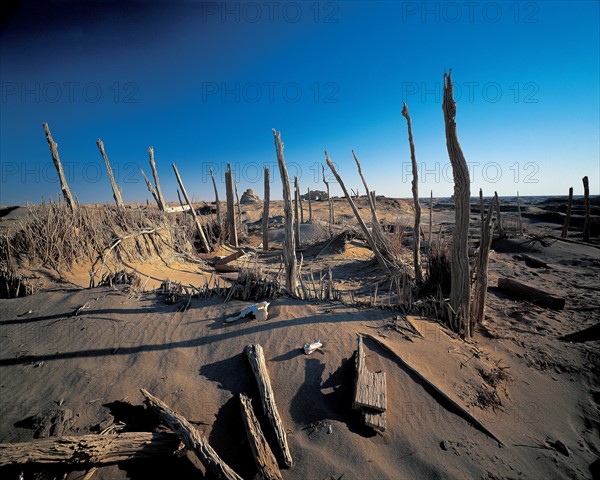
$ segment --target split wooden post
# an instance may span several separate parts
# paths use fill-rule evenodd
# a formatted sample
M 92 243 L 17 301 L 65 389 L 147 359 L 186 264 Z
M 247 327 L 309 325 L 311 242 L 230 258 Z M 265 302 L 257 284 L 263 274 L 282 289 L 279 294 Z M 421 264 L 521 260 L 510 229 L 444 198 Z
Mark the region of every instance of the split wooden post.
M 413 176 L 412 181 L 412 190 L 415 213 L 413 235 L 413 261 L 415 273 L 415 280 L 418 286 L 423 280 L 421 267 L 420 254 L 420 234 L 421 206 L 420 206 L 418 190 L 418 168 L 413 137 L 411 118 L 406 103 L 403 103 L 402 115 L 406 118 L 408 131 L 408 136 L 409 142 Z
M 330 194 L 329 182 L 327 182 L 325 174 L 325 169 L 323 164 L 322 167 L 322 178 L 325 185 L 328 199 L 329 211 L 329 235 L 331 236 L 333 232 L 332 229 L 335 222 L 333 201 Z
M 312 205 L 311 192 L 309 187 L 307 190 L 308 203 L 309 207 L 309 222 L 312 222 L 313 218 Z
M 258 420 L 254 412 L 250 399 L 245 394 L 241 393 L 239 395 L 242 415 L 248 439 L 258 471 L 259 478 L 266 480 L 282 480 L 282 478 L 277 461 L 263 433 Z
M 364 187 L 366 191 L 367 199 L 371 212 L 372 216 L 373 228 L 377 228 L 376 225 L 379 225 L 379 220 L 377 216 L 376 209 L 374 202 L 367 184 L 362 172 L 362 169 L 359 161 L 356 155 L 354 150 L 352 150 L 352 154 L 356 163 L 359 175 L 363 183 Z M 358 197 L 358 190 L 357 195 Z
M 114 178 L 113 172 L 108 158 L 105 152 L 104 145 L 101 139 L 98 137 L 97 145 L 105 163 L 107 170 L 113 193 L 113 197 L 115 201 L 118 210 L 123 210 L 124 206 L 120 190 Z
M 589 187 L 589 181 L 587 175 L 582 178 L 584 189 L 584 199 L 585 215 L 583 231 L 583 241 L 588 242 L 590 241 L 590 214 L 591 206 L 590 208 Z
M 571 216 L 573 197 L 573 187 L 570 187 L 569 190 L 568 202 L 566 216 L 561 235 L 561 238 L 567 238 L 568 234 L 568 230 Z
M 229 240 L 231 245 L 237 248 L 238 247 L 237 226 L 235 209 L 233 181 L 231 169 L 231 164 L 228 164 L 225 174 L 226 191 L 227 211 L 227 220 L 229 227 Z
M 518 223 L 519 235 L 522 236 L 524 235 L 523 229 L 521 212 L 521 208 L 519 192 L 517 190 L 517 201 L 518 219 Z
M 253 372 L 257 381 L 258 387 L 262 402 L 263 412 L 273 428 L 277 441 L 279 450 L 283 458 L 283 465 L 288 468 L 292 466 L 293 462 L 287 440 L 287 436 L 284 428 L 276 405 L 269 375 L 266 365 L 262 347 L 258 344 L 250 344 L 244 349 Z
M 146 184 L 149 191 L 152 195 L 156 202 L 160 210 L 161 207 L 160 202 L 158 198 L 157 193 L 153 186 L 142 169 L 140 167 L 140 172 Z
M 158 197 L 158 201 L 159 209 L 166 212 L 167 205 L 165 201 L 161 190 L 158 173 L 156 167 L 154 156 L 154 150 L 152 146 L 148 146 L 149 161 L 154 180 L 155 184 L 156 192 Z
M 58 144 L 54 141 L 49 128 L 48 123 L 43 123 L 43 126 L 52 157 L 58 176 L 61 186 L 62 193 L 66 203 L 73 212 L 75 211 L 77 207 L 67 183 L 62 165 L 58 152 Z
M 274 141 L 279 169 L 282 182 L 284 214 L 285 222 L 283 250 L 283 257 L 285 270 L 286 288 L 289 294 L 293 296 L 298 296 L 298 275 L 296 253 L 296 241 L 294 229 L 294 212 L 292 208 L 291 190 L 289 178 L 283 152 L 284 145 L 281 139 L 281 134 L 273 128 Z
M 476 274 L 471 311 L 471 320 L 470 329 L 473 334 L 475 326 L 481 324 L 485 317 L 485 310 L 488 282 L 488 267 L 489 253 L 492 241 L 494 227 L 491 221 L 496 202 L 499 200 L 496 194 L 489 207 L 487 217 L 481 227 L 480 245 L 476 262 Z M 480 201 L 483 210 L 483 195 L 480 189 Z
M 384 258 L 378 248 L 372 236 L 361 217 L 355 204 L 347 190 L 341 178 L 326 151 L 325 150 L 326 162 L 342 189 L 346 198 L 350 205 L 370 247 L 374 254 L 379 264 L 386 273 L 390 273 L 389 268 Z
M 296 220 L 295 225 L 297 246 L 301 246 L 300 225 L 302 223 L 301 218 L 300 209 L 301 211 L 300 195 L 297 177 L 294 177 L 294 192 L 295 204 L 294 202 L 295 210 L 295 216 Z
M 265 166 L 264 169 L 264 202 L 262 223 L 263 233 L 263 251 L 268 251 L 268 229 L 269 219 L 270 197 L 270 172 L 269 167 Z
M 457 136 L 455 119 L 456 115 L 456 104 L 453 97 L 452 69 L 448 74 L 444 73 L 444 84 L 443 107 L 447 148 L 450 161 L 452 165 L 454 182 L 455 216 L 455 224 L 451 262 L 451 282 L 450 303 L 455 315 L 453 328 L 462 335 L 470 338 L 470 277 L 468 251 L 468 239 L 470 215 L 470 180 L 468 167 Z
M 178 435 L 187 448 L 190 449 L 213 475 L 220 479 L 237 480 L 243 479 L 237 474 L 224 462 L 221 459 L 208 442 L 188 420 L 174 411 L 166 404 L 161 400 L 151 394 L 146 389 L 140 389 L 143 395 L 147 404 L 152 410 L 156 412 L 163 422 Z
M 222 216 L 219 198 L 218 191 L 214 175 L 212 168 L 212 166 L 209 166 L 209 169 L 211 177 L 215 195 L 216 214 L 218 223 L 221 224 L 222 222 Z
M 182 193 L 189 207 L 189 210 L 193 218 L 205 252 L 208 253 L 211 251 L 208 242 L 201 224 L 198 218 L 195 210 L 185 188 L 177 168 L 173 162 L 172 166 L 178 183 L 180 187 Z

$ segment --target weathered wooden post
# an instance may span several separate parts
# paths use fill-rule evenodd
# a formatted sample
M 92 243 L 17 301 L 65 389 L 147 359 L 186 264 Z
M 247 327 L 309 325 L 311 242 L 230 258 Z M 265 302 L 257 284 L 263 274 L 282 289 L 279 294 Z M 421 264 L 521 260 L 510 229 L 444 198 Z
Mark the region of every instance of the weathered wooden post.
M 429 251 L 431 250 L 432 236 L 432 220 L 433 200 L 433 192 L 434 191 L 430 190 L 430 194 L 429 215 L 429 236 L 428 241 L 429 247 Z
M 301 218 L 300 211 L 301 207 L 300 202 L 300 195 L 299 191 L 298 180 L 296 176 L 294 178 L 294 194 L 295 220 L 296 238 L 297 246 L 300 246 L 301 242 L 300 230 Z
M 152 195 L 156 202 L 160 210 L 160 203 L 156 191 L 147 177 L 143 170 L 143 169 L 140 168 L 140 172 L 146 184 L 149 191 Z
M 65 200 L 71 211 L 75 211 L 77 207 L 69 189 L 68 184 L 64 175 L 64 171 L 60 159 L 58 152 L 58 144 L 54 141 L 49 128 L 48 123 L 43 123 L 43 126 L 49 146 L 54 164 L 56 169 L 61 186 L 62 193 Z
M 195 210 L 185 188 L 177 168 L 173 162 L 172 167 L 173 169 L 182 193 L 188 205 L 190 210 L 189 210 L 193 218 L 205 252 L 208 253 L 210 252 L 210 247 L 207 240 L 202 227 L 198 218 Z
M 294 212 L 292 208 L 291 190 L 289 178 L 283 152 L 284 145 L 281 139 L 280 133 L 273 129 L 274 141 L 282 183 L 283 191 L 284 212 L 285 222 L 285 230 L 283 250 L 283 256 L 286 275 L 286 287 L 291 296 L 298 296 L 298 277 L 296 253 L 296 241 L 294 231 Z
M 218 193 L 218 191 L 215 179 L 212 168 L 212 166 L 209 166 L 209 169 L 215 194 L 216 214 L 218 223 L 221 224 L 222 222 L 222 217 L 219 198 Z
M 270 172 L 269 167 L 265 166 L 264 169 L 264 203 L 262 223 L 263 231 L 263 251 L 268 251 L 268 230 L 269 218 L 270 196 Z
M 567 238 L 568 234 L 568 230 L 571 216 L 573 196 L 573 187 L 570 187 L 569 190 L 568 202 L 566 216 L 561 235 L 561 238 Z
M 322 165 L 322 178 L 325 185 L 328 199 L 329 213 L 329 231 L 330 237 L 332 234 L 332 229 L 335 222 L 333 201 L 331 197 L 330 191 L 329 184 L 326 179 L 324 165 Z
M 372 216 L 372 220 L 374 228 L 378 228 L 376 226 L 380 224 L 377 215 L 375 205 L 369 189 L 365 179 L 363 175 L 360 163 L 356 155 L 354 150 L 352 150 L 353 157 L 357 166 L 358 172 L 363 184 L 366 191 L 367 199 L 371 212 Z M 357 199 L 359 194 L 357 189 Z
M 227 220 L 229 227 L 229 239 L 231 245 L 237 248 L 238 244 L 237 230 L 235 209 L 233 181 L 231 169 L 231 164 L 227 164 L 227 170 L 225 173 L 226 193 L 227 209 Z
M 589 181 L 587 175 L 582 178 L 584 189 L 584 199 L 585 215 L 583 233 L 583 241 L 590 242 L 590 214 L 591 206 L 590 208 L 589 187 Z
M 312 212 L 312 205 L 311 192 L 309 187 L 307 190 L 308 203 L 309 207 L 309 222 L 312 222 L 313 218 L 312 217 L 313 213 Z
M 372 203 L 376 211 L 376 191 L 374 190 L 370 192 L 371 200 Z
M 113 193 L 113 197 L 115 201 L 118 210 L 123 210 L 124 206 L 120 190 L 115 181 L 112 169 L 107 156 L 105 152 L 104 145 L 100 137 L 97 141 L 97 145 L 102 156 L 104 160 L 107 170 Z
M 237 215 L 240 226 L 241 228 L 242 224 L 242 214 L 241 210 L 240 201 L 238 193 L 237 182 L 233 182 L 236 200 L 236 203 Z M 233 175 L 232 177 L 232 182 L 233 180 Z
M 162 193 L 160 185 L 159 178 L 155 163 L 154 156 L 154 150 L 152 146 L 148 146 L 149 161 L 154 180 L 155 184 L 156 191 L 158 198 L 158 204 L 160 210 L 165 211 L 167 206 Z
M 524 235 L 522 223 L 521 208 L 519 192 L 517 190 L 517 199 L 518 219 L 518 223 L 519 235 L 522 236 Z
M 416 159 L 415 148 L 413 139 L 412 124 L 407 105 L 403 101 L 402 115 L 406 118 L 407 124 L 413 176 L 412 183 L 412 190 L 415 213 L 413 235 L 413 261 L 415 273 L 415 280 L 418 285 L 422 283 L 422 276 L 420 256 L 420 231 L 421 209 L 418 192 L 418 167 Z
M 498 233 L 499 237 L 504 237 L 505 233 L 503 228 L 503 224 L 501 216 L 500 203 L 499 197 L 498 198 L 498 202 L 496 202 L 497 220 L 497 225 Z M 495 196 L 498 196 L 497 192 L 495 190 Z
M 451 262 L 451 284 L 450 303 L 456 317 L 452 321 L 454 329 L 466 337 L 471 337 L 470 324 L 470 277 L 468 253 L 468 238 L 470 214 L 470 180 L 468 167 L 458 140 L 456 129 L 456 104 L 453 98 L 452 70 L 444 74 L 443 106 L 447 149 L 450 161 L 452 165 L 454 181 L 455 221 Z

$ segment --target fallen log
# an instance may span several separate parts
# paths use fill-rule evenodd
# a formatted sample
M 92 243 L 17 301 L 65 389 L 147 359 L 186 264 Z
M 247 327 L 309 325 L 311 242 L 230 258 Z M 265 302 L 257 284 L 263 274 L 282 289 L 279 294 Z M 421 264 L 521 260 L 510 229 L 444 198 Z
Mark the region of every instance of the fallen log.
M 540 306 L 550 308 L 556 310 L 562 310 L 565 306 L 565 298 L 532 285 L 512 279 L 501 277 L 498 280 L 498 288 L 503 291 L 517 298 L 524 299 Z
M 248 344 L 245 349 L 250 365 L 256 378 L 262 402 L 263 410 L 275 432 L 279 449 L 283 457 L 283 465 L 288 468 L 292 466 L 293 462 L 289 448 L 286 433 L 279 414 L 277 408 L 266 364 L 262 347 L 258 344 Z
M 525 261 L 526 265 L 527 265 L 534 268 L 540 268 L 551 269 L 551 266 L 545 262 L 530 256 L 526 254 L 520 254 L 520 257 Z
M 357 409 L 365 407 L 380 412 L 384 412 L 387 408 L 386 385 L 386 379 L 385 372 L 379 373 L 374 373 L 369 371 L 366 366 L 365 355 L 362 336 L 358 335 L 358 349 L 356 353 L 356 365 L 355 388 L 353 403 L 353 408 Z
M 215 271 L 223 273 L 238 272 L 241 268 L 237 265 L 219 264 L 215 264 L 214 269 L 215 267 Z
M 282 480 L 282 478 L 276 459 L 268 443 L 265 438 L 257 418 L 252 407 L 250 399 L 244 394 L 239 394 L 242 415 L 244 422 L 249 443 L 251 447 L 255 463 L 258 469 L 259 478 L 267 480 Z
M 427 378 L 412 366 L 403 360 L 401 356 L 387 342 L 382 339 L 370 334 L 362 333 L 361 335 L 374 341 L 387 351 L 402 365 L 410 371 L 437 393 L 436 394 L 447 402 L 459 412 L 461 416 L 478 429 L 496 441 L 502 446 L 505 444 L 466 409 L 454 400 L 434 383 Z
M 141 460 L 154 458 L 158 455 L 169 455 L 177 450 L 180 442 L 176 435 L 171 433 L 130 432 L 111 435 L 96 435 L 70 436 L 37 440 L 31 442 L 0 444 L 0 466 L 34 463 L 47 464 L 67 463 L 72 464 L 111 464 L 129 460 Z
M 178 435 L 187 448 L 191 450 L 212 474 L 219 479 L 242 480 L 228 465 L 224 463 L 208 442 L 189 421 L 179 414 L 175 412 L 163 402 L 144 389 L 140 389 L 148 406 L 158 414 L 162 421 Z

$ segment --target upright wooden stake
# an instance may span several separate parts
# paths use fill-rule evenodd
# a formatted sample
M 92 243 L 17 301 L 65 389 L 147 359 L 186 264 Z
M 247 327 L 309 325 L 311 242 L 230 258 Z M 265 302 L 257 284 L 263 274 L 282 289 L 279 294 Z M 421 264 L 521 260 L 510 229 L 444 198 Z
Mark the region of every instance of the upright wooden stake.
M 286 275 L 286 287 L 290 295 L 294 296 L 298 296 L 298 277 L 296 253 L 296 241 L 294 231 L 294 211 L 292 207 L 291 190 L 289 178 L 283 152 L 284 145 L 281 139 L 281 134 L 273 128 L 274 141 L 282 183 L 284 208 L 285 226 L 285 231 L 283 249 L 283 256 Z
M 295 188 L 297 193 L 298 199 L 298 203 L 300 216 L 298 217 L 300 220 L 300 224 L 304 224 L 304 217 L 302 201 L 302 196 L 301 191 L 297 177 L 295 177 Z M 298 239 L 298 244 L 300 244 L 300 242 Z
M 121 193 L 115 181 L 111 166 L 109 162 L 108 158 L 105 152 L 104 145 L 100 137 L 97 141 L 97 145 L 102 156 L 104 160 L 107 170 L 113 193 L 113 197 L 115 201 L 118 210 L 123 210 L 124 206 L 122 198 Z
M 308 188 L 307 191 L 308 200 L 309 208 L 309 222 L 312 222 L 313 218 L 312 217 L 312 202 L 310 188 Z
M 590 208 L 589 188 L 589 184 L 588 177 L 584 176 L 582 180 L 584 188 L 584 196 L 585 216 L 583 232 L 583 241 L 590 242 L 590 214 L 591 206 Z
M 443 107 L 445 126 L 447 150 L 453 170 L 455 207 L 455 224 L 451 262 L 451 284 L 450 303 L 455 315 L 455 323 L 454 328 L 461 334 L 467 337 L 471 337 L 470 324 L 470 277 L 468 251 L 468 238 L 470 214 L 470 182 L 469 171 L 456 132 L 456 104 L 453 98 L 452 70 L 444 74 L 444 86 Z
M 374 190 L 370 192 L 371 200 L 372 203 L 375 210 L 376 212 L 376 191 Z
M 519 192 L 517 190 L 517 198 L 518 218 L 518 223 L 519 235 L 522 236 L 524 235 L 523 229 L 521 212 L 521 208 Z
M 430 190 L 430 194 L 429 215 L 429 240 L 428 238 L 429 249 L 431 249 L 432 235 L 432 220 L 433 200 L 433 192 L 434 191 Z
M 505 231 L 504 233 L 502 218 L 501 219 L 500 203 L 499 196 L 498 198 L 498 202 L 496 202 L 497 218 L 497 225 L 498 233 L 499 237 L 504 237 L 505 235 Z M 495 192 L 495 196 L 498 196 L 497 192 Z
M 242 214 L 241 210 L 239 197 L 238 193 L 237 182 L 233 182 L 234 186 L 236 201 L 236 206 L 239 224 L 242 225 Z
M 159 201 L 159 207 L 162 211 L 166 211 L 167 204 L 165 201 L 161 190 L 158 173 L 156 167 L 154 157 L 154 151 L 152 146 L 148 146 L 149 161 L 154 180 L 155 186 Z
M 379 264 L 386 273 L 390 273 L 389 268 L 384 258 L 380 252 L 372 236 L 361 217 L 353 200 L 347 190 L 340 176 L 334 166 L 326 151 L 325 150 L 326 162 L 344 192 L 345 196 L 351 207 L 367 241 Z
M 210 253 L 210 247 L 207 240 L 202 227 L 198 218 L 195 210 L 184 186 L 176 165 L 173 162 L 172 167 L 173 169 L 182 193 L 190 209 L 190 212 L 193 218 L 204 249 L 206 253 Z
M 60 181 L 62 193 L 65 200 L 70 209 L 74 212 L 77 208 L 72 196 L 66 180 L 58 152 L 58 145 L 53 139 L 47 123 L 43 123 L 43 126 L 49 146 L 54 164 Z
M 403 103 L 402 115 L 406 118 L 407 124 L 413 176 L 412 183 L 412 190 L 415 213 L 413 235 L 413 261 L 415 273 L 415 280 L 417 284 L 422 284 L 422 275 L 420 257 L 420 229 L 421 209 L 418 192 L 418 167 L 416 159 L 415 148 L 413 139 L 412 124 L 407 105 Z
M 294 203 L 295 211 L 295 215 L 296 223 L 295 221 L 296 237 L 297 245 L 300 246 L 301 244 L 300 227 L 301 221 L 300 208 L 301 210 L 300 199 L 300 195 L 299 190 L 298 181 L 297 177 L 294 177 L 294 196 L 295 200 Z
M 568 234 L 568 230 L 571 216 L 573 196 L 573 187 L 569 187 L 569 193 L 567 209 L 565 220 L 562 231 L 561 236 L 561 238 L 567 238 Z
M 330 191 L 329 184 L 326 179 L 324 165 L 322 165 L 322 174 L 323 182 L 325 185 L 328 199 L 329 211 L 329 231 L 330 237 L 332 234 L 332 227 L 335 222 L 333 201 L 331 197 Z
M 264 203 L 262 223 L 263 231 L 263 251 L 268 251 L 268 230 L 269 218 L 270 196 L 270 172 L 269 167 L 265 166 L 264 169 Z
M 156 191 L 147 177 L 143 170 L 140 167 L 140 172 L 142 175 L 149 191 L 152 195 L 156 202 L 160 210 L 160 203 Z
M 222 217 L 219 198 L 218 191 L 215 179 L 212 168 L 212 166 L 209 166 L 209 169 L 215 194 L 216 214 L 218 223 L 221 224 L 222 222 Z
M 229 236 L 230 244 L 235 247 L 238 248 L 237 226 L 235 210 L 234 193 L 233 181 L 231 169 L 231 164 L 228 164 L 226 173 L 225 174 L 227 207 L 227 219 L 229 227 Z
M 374 202 L 367 184 L 362 172 L 361 166 L 359 161 L 356 155 L 354 150 L 352 150 L 353 157 L 357 166 L 358 172 L 366 191 L 367 199 L 371 211 L 372 217 L 372 221 L 375 229 L 375 225 L 379 225 L 379 221 L 377 216 L 376 209 Z M 358 190 L 357 192 L 357 198 L 358 196 Z
M 485 221 L 485 216 L 483 194 L 482 188 L 480 188 L 479 192 L 480 212 L 480 222 L 481 232 L 483 232 L 484 225 Z

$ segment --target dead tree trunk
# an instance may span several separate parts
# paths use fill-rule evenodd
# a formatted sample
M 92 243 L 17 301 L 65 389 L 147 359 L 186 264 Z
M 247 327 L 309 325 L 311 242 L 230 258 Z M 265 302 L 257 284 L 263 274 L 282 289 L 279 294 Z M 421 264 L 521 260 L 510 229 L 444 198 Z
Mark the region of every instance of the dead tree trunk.
M 160 204 L 156 191 L 147 177 L 143 170 L 140 167 L 140 172 L 145 181 L 146 184 L 149 191 L 152 195 L 156 202 L 160 210 Z
M 233 181 L 231 169 L 231 164 L 228 164 L 225 174 L 226 191 L 227 213 L 227 220 L 229 228 L 229 241 L 231 245 L 237 248 L 238 246 L 237 226 L 235 209 L 234 192 Z
M 292 208 L 291 188 L 288 174 L 283 152 L 284 145 L 281 139 L 280 132 L 276 132 L 273 128 L 274 141 L 281 179 L 282 181 L 285 223 L 285 230 L 283 249 L 283 256 L 286 275 L 286 287 L 290 295 L 294 296 L 298 296 L 298 277 L 296 253 L 296 242 L 294 228 L 294 212 Z
M 569 193 L 567 209 L 565 220 L 562 231 L 561 236 L 561 238 L 567 238 L 568 234 L 568 230 L 571 216 L 573 196 L 573 187 L 569 187 Z
M 584 176 L 582 180 L 584 188 L 584 197 L 585 215 L 583 231 L 583 241 L 588 242 L 590 241 L 590 210 L 589 185 L 588 177 Z
M 455 224 L 451 262 L 451 283 L 450 304 L 454 313 L 453 328 L 462 335 L 470 338 L 470 277 L 468 253 L 468 240 L 470 213 L 470 182 L 469 171 L 456 133 L 456 104 L 453 98 L 452 70 L 444 74 L 444 86 L 443 107 L 448 155 L 452 165 L 454 181 L 455 215 Z
M 312 222 L 313 218 L 312 217 L 312 202 L 310 188 L 308 188 L 307 191 L 308 202 L 309 208 L 309 222 Z
M 412 128 L 412 124 L 407 105 L 403 103 L 402 115 L 406 118 L 407 124 L 413 176 L 412 183 L 412 190 L 415 213 L 414 223 L 413 244 L 413 261 L 415 273 L 415 280 L 418 286 L 422 283 L 422 274 L 420 256 L 420 234 L 421 206 L 420 206 L 418 190 L 418 168 L 414 144 Z
M 372 203 L 375 210 L 376 212 L 376 194 L 375 190 L 374 190 L 370 192 L 371 200 Z
M 519 192 L 517 190 L 517 201 L 518 219 L 518 223 L 519 235 L 522 236 L 524 235 L 523 229 L 521 212 L 521 208 Z
M 334 175 L 341 187 L 350 205 L 370 247 L 374 254 L 379 264 L 386 273 L 390 273 L 389 267 L 376 244 L 372 236 L 361 217 L 355 204 L 347 190 L 340 176 L 334 166 L 326 151 L 325 150 L 326 161 L 328 166 Z
M 242 215 L 239 197 L 238 193 L 237 182 L 232 182 L 234 183 L 234 187 L 236 200 L 236 205 L 238 221 L 241 228 L 242 225 Z
M 263 251 L 268 251 L 268 229 L 269 219 L 270 197 L 270 172 L 269 167 L 264 166 L 264 203 L 262 223 L 263 231 Z
M 159 201 L 159 210 L 165 211 L 167 206 L 162 193 L 160 185 L 159 178 L 155 163 L 154 156 L 154 151 L 152 146 L 148 146 L 149 161 L 152 172 L 155 184 L 155 186 Z
M 107 156 L 105 152 L 104 145 L 101 139 L 97 139 L 97 145 L 105 163 L 107 170 L 113 193 L 113 197 L 115 201 L 118 210 L 123 210 L 124 206 L 120 190 L 114 178 L 113 172 Z
M 475 276 L 476 274 L 471 312 L 471 321 L 470 330 L 473 334 L 475 325 L 481 324 L 485 317 L 485 307 L 488 283 L 488 267 L 489 253 L 492 241 L 494 227 L 491 221 L 496 202 L 499 200 L 496 194 L 493 199 L 489 207 L 487 217 L 481 227 L 481 231 L 480 244 L 477 259 Z M 480 192 L 480 200 L 483 210 L 483 197 L 481 189 Z
M 210 247 L 207 240 L 202 227 L 198 218 L 195 210 L 184 186 L 176 165 L 173 162 L 172 166 L 182 193 L 190 209 L 190 212 L 193 218 L 199 235 L 204 249 L 206 253 L 210 252 Z
M 218 191 L 215 179 L 212 168 L 212 166 L 209 166 L 209 169 L 211 177 L 215 195 L 216 214 L 219 225 L 221 225 L 222 221 L 222 215 L 221 211 L 219 198 Z
M 376 225 L 379 225 L 379 221 L 377 215 L 375 205 L 369 189 L 365 179 L 363 175 L 360 163 L 356 155 L 354 150 L 352 150 L 353 157 L 357 166 L 358 172 L 363 184 L 366 191 L 367 199 L 371 211 L 374 228 L 376 228 Z
M 297 244 L 299 247 L 301 244 L 300 228 L 301 220 L 300 211 L 301 207 L 300 200 L 300 195 L 298 181 L 297 177 L 294 177 L 294 192 L 295 204 L 294 202 L 296 220 L 295 224 Z
M 147 404 L 152 410 L 156 412 L 163 422 L 174 432 L 178 435 L 187 448 L 193 452 L 204 465 L 215 477 L 219 479 L 242 480 L 242 478 L 238 475 L 226 464 L 221 459 L 208 442 L 188 420 L 174 411 L 162 401 L 148 392 L 146 389 L 140 389 L 143 395 Z
M 43 126 L 49 146 L 54 164 L 56 169 L 61 186 L 62 193 L 65 200 L 71 211 L 75 211 L 77 207 L 69 189 L 68 184 L 64 175 L 64 171 L 62 165 L 58 152 L 58 144 L 54 141 L 49 128 L 48 123 L 43 123 Z
M 333 225 L 335 222 L 333 201 L 331 197 L 330 191 L 329 184 L 326 179 L 324 165 L 322 165 L 322 174 L 323 182 L 325 185 L 327 194 L 329 210 L 329 235 L 331 236 L 333 232 L 332 229 Z

